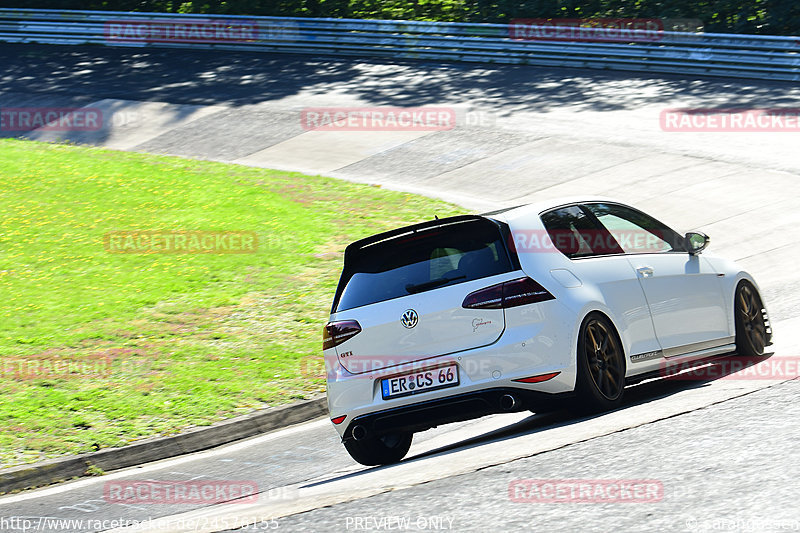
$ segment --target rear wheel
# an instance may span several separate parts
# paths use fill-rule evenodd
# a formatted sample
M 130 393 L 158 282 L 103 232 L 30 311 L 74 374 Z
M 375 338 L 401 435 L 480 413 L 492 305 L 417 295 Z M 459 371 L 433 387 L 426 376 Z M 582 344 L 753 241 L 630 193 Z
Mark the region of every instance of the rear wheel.
M 577 409 L 583 412 L 598 412 L 615 408 L 621 404 L 625 381 L 625 361 L 621 343 L 614 327 L 608 318 L 598 313 L 592 313 L 584 319 L 578 338 L 577 363 L 578 374 L 576 383 Z
M 762 355 L 770 340 L 765 314 L 765 310 L 759 294 L 753 285 L 747 281 L 742 281 L 737 287 L 734 306 L 736 337 L 736 350 L 739 355 L 750 357 Z
M 411 445 L 413 433 L 395 433 L 374 437 L 368 437 L 358 440 L 351 439 L 344 442 L 344 446 L 353 459 L 362 465 L 369 466 L 383 465 L 398 462 L 406 455 Z

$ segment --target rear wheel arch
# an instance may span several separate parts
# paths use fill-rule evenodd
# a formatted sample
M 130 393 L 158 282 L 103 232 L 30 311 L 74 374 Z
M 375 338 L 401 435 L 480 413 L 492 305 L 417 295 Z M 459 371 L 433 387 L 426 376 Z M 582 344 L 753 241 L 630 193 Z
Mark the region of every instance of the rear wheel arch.
M 581 314 L 581 320 L 577 323 L 577 327 L 573 334 L 572 344 L 573 348 L 577 350 L 577 343 L 583 327 L 586 321 L 593 315 L 597 315 L 601 316 L 610 322 L 613 327 L 614 332 L 620 345 L 627 363 L 631 362 L 628 360 L 629 352 L 627 348 L 626 340 L 619 322 L 610 309 L 596 305 L 583 310 Z
M 622 334 L 620 333 L 621 329 L 618 324 L 618 322 L 615 318 L 612 313 L 604 310 L 597 309 L 589 311 L 585 314 L 581 322 L 581 327 L 590 315 L 598 315 L 603 317 L 610 322 L 613 327 L 613 331 L 620 343 L 623 354 L 627 361 L 628 353 Z

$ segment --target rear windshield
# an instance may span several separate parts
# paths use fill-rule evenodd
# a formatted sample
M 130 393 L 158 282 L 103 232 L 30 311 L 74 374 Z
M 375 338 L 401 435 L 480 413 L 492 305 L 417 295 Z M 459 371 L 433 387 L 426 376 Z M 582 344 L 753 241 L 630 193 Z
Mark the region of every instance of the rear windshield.
M 500 229 L 495 223 L 485 219 L 474 219 L 456 223 L 424 229 L 368 245 L 354 252 L 345 265 L 340 286 L 345 286 L 333 311 L 341 311 L 473 280 L 512 271 L 511 262 Z

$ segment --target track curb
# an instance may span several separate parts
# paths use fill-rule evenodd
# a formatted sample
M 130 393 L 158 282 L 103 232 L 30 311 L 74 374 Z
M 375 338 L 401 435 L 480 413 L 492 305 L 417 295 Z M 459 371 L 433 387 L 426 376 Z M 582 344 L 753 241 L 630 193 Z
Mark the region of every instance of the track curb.
M 88 469 L 93 466 L 106 471 L 110 471 L 200 451 L 327 415 L 327 399 L 322 396 L 311 400 L 259 411 L 213 424 L 207 427 L 195 428 L 175 436 L 153 438 L 134 443 L 127 446 L 72 456 L 62 457 L 0 470 L 0 494 L 39 487 L 89 475 Z

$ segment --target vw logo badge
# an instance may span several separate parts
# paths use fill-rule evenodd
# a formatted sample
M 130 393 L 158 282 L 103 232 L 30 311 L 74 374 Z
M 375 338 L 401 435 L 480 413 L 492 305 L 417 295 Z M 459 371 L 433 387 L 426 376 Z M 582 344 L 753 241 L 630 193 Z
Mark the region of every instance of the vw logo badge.
M 410 329 L 415 327 L 418 323 L 418 315 L 416 311 L 412 309 L 408 309 L 403 313 L 401 320 L 401 324 L 406 328 Z

